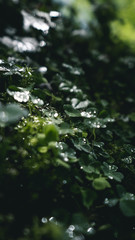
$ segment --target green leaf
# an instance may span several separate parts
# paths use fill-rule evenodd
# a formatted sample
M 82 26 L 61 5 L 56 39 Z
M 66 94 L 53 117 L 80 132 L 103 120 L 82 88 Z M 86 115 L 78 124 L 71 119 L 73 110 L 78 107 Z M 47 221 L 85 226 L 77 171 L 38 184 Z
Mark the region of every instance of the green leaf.
M 130 115 L 128 115 L 131 121 L 135 122 L 135 112 L 131 113 Z
M 90 102 L 89 100 L 80 101 L 80 100 L 76 98 L 72 98 L 74 99 L 71 99 L 72 107 L 75 109 L 80 109 L 87 108 L 89 106 Z
M 84 172 L 89 173 L 93 173 L 98 174 L 101 172 L 95 167 L 90 165 L 88 166 L 81 166 L 81 168 Z
M 114 165 L 109 165 L 105 162 L 104 162 L 102 167 L 101 165 L 101 169 L 103 170 L 105 177 L 106 175 L 109 179 L 113 179 L 119 182 L 121 182 L 124 177 L 124 176 L 122 173 L 118 172 L 117 171 L 118 167 Z
M 74 109 L 69 105 L 64 105 L 64 109 L 66 114 L 70 117 L 81 117 L 81 115 L 79 111 L 75 109 Z
M 72 139 L 72 143 L 74 144 L 74 147 L 81 151 L 83 151 L 87 153 L 91 153 L 91 148 L 89 144 L 87 143 L 85 138 L 77 138 L 79 139 L 75 138 L 77 139 Z
M 25 118 L 28 114 L 28 111 L 26 109 L 22 109 L 18 104 L 10 104 L 4 105 L 0 104 L 0 126 L 3 127 L 7 126 L 20 120 L 24 115 Z
M 68 134 L 73 135 L 74 132 L 71 128 L 69 124 L 64 122 L 65 123 L 62 123 L 59 127 L 59 132 L 61 135 L 65 135 Z
M 48 150 L 49 149 L 45 146 L 41 146 L 43 147 L 39 147 L 38 150 L 40 153 L 46 153 Z
M 93 186 L 96 190 L 103 190 L 107 188 L 110 188 L 111 186 L 109 182 L 104 178 L 102 177 L 101 177 L 94 179 L 94 180 L 92 184 Z
M 128 217 L 132 217 L 135 216 L 135 198 L 134 194 L 128 193 L 126 193 L 120 200 L 120 208 L 123 214 Z
M 70 165 L 69 164 L 65 162 L 60 159 L 55 159 L 56 163 L 57 166 L 61 166 L 65 168 L 70 169 Z
M 83 204 L 88 210 L 93 204 L 93 203 L 97 196 L 95 192 L 96 191 L 94 191 L 87 189 L 86 190 L 82 189 L 81 188 L 81 192 L 83 203 Z
M 45 137 L 46 135 L 45 139 L 47 143 L 49 142 L 53 142 L 58 141 L 59 137 L 59 133 L 57 127 L 55 125 L 51 124 L 47 125 L 46 125 L 44 129 Z

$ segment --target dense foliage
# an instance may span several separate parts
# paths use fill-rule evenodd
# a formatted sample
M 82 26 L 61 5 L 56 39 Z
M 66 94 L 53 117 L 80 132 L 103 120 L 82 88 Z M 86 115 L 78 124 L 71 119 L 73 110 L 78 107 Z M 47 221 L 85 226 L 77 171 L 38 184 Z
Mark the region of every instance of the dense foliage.
M 135 71 L 135 54 L 129 47 L 127 43 L 121 40 L 112 33 L 111 28 L 112 21 L 118 19 L 117 8 L 112 1 L 87 2 L 91 10 L 91 20 L 85 23 L 80 18 L 74 5 L 66 7 L 64 18 L 58 11 L 64 7 L 58 1 L 0 1 L 0 14 L 1 18 L 0 31 L 0 204 L 1 208 L 0 215 L 0 240 L 6 240 L 75 240 L 104 239 L 134 240 L 135 236 L 135 150 L 134 142 L 135 138 L 135 97 L 134 93 L 135 85 L 134 79 Z

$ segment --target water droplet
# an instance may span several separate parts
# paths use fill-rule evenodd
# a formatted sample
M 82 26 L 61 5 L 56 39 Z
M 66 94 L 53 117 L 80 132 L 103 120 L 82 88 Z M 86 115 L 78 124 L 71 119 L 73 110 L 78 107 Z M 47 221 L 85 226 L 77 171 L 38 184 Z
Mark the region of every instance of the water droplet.
M 132 162 L 132 157 L 130 156 L 127 157 L 122 159 L 122 161 L 126 163 L 127 164 L 131 164 Z
M 43 217 L 41 220 L 42 223 L 47 223 L 48 219 L 47 221 L 47 218 Z
M 86 138 L 83 138 L 83 143 L 86 143 Z
M 38 30 L 40 30 L 47 33 L 49 29 L 49 25 L 48 24 L 43 21 L 45 20 L 36 17 L 30 14 L 23 10 L 21 12 L 23 16 L 24 20 L 24 28 L 27 32 L 30 28 L 31 27 L 32 27 Z M 36 15 L 38 15 L 38 13 L 43 13 L 39 11 L 36 11 Z M 46 17 L 47 15 L 47 14 L 43 12 L 45 15 L 41 17 Z
M 49 15 L 51 15 L 49 16 L 53 18 L 54 17 L 59 17 L 60 15 L 60 13 L 56 11 L 50 11 Z
M 42 40 L 41 42 L 40 40 L 39 46 L 42 47 L 46 46 L 46 42 Z
M 87 232 L 92 235 L 94 235 L 96 231 L 95 230 L 93 227 L 91 227 L 87 229 Z
M 63 184 L 67 184 L 67 181 L 65 180 L 63 180 Z
M 114 165 L 108 165 L 109 170 L 112 171 L 117 171 L 118 169 L 118 167 Z
M 34 104 L 41 106 L 44 104 L 44 101 L 38 98 L 34 97 L 31 96 L 31 99 Z
M 66 157 L 64 157 L 64 161 L 67 162 L 70 160 Z
M 81 116 L 83 117 L 90 118 L 95 117 L 92 112 L 87 112 L 83 111 L 82 113 L 81 111 Z
M 112 180 L 114 178 L 110 175 L 107 177 Z
M 66 232 L 67 232 L 70 238 L 73 238 L 74 235 L 73 232 L 75 230 L 75 226 L 74 225 L 70 225 Z
M 4 60 L 0 59 L 0 64 L 4 64 Z
M 56 112 L 54 115 L 55 119 L 56 118 L 58 117 L 58 113 Z
M 57 222 L 55 218 L 56 217 L 50 217 L 49 220 L 51 222 L 55 222 L 56 225 L 57 223 Z
M 45 74 L 47 72 L 47 68 L 44 66 L 40 67 L 38 70 L 41 74 Z
M 75 226 L 74 225 L 70 225 L 68 229 L 71 231 L 74 231 L 75 230 Z
M 104 203 L 106 205 L 110 204 L 109 203 L 109 199 L 107 198 L 105 198 Z

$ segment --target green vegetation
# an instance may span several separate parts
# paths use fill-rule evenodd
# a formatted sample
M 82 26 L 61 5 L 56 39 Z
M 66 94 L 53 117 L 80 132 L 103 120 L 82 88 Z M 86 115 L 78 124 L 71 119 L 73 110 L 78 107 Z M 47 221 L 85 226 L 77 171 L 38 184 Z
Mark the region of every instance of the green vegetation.
M 135 97 L 134 93 L 135 85 L 135 53 L 125 38 L 121 38 L 121 34 L 114 37 L 111 26 L 116 23 L 120 11 L 120 18 L 125 16 L 122 9 L 112 1 L 85 1 L 81 9 L 81 1 L 70 1 L 66 6 L 66 1 L 49 0 L 43 1 L 13 1 L 7 0 L 6 2 L 0 1 L 0 15 L 3 20 L 0 26 L 0 207 L 0 240 L 6 240 L 97 240 L 101 239 L 108 240 L 135 240 L 135 151 Z M 87 15 L 84 20 L 83 16 L 86 8 Z M 62 10 L 62 17 L 58 10 Z

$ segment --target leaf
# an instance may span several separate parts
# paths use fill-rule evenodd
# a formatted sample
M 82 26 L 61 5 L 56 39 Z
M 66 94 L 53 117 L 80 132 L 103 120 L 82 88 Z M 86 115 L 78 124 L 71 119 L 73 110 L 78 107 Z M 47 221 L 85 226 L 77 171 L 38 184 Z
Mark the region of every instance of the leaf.
M 135 198 L 134 194 L 129 193 L 125 193 L 125 194 L 120 200 L 120 208 L 123 214 L 128 217 L 132 217 L 135 216 Z
M 48 150 L 49 149 L 45 146 L 41 146 L 43 147 L 39 147 L 38 150 L 40 153 L 46 153 Z
M 81 168 L 84 172 L 92 174 L 91 173 L 99 174 L 101 172 L 95 167 L 90 165 L 88 166 L 81 166 Z
M 104 203 L 106 205 L 110 207 L 114 207 L 119 201 L 119 199 L 115 198 L 111 199 L 105 198 Z
M 62 123 L 59 127 L 59 133 L 62 135 L 70 134 L 73 135 L 74 131 L 72 130 L 69 124 L 64 122 L 65 123 Z
M 18 88 L 19 91 L 11 91 L 8 89 L 7 88 L 7 93 L 15 99 L 16 101 L 21 102 L 28 102 L 30 97 L 30 92 L 27 90 L 22 88 Z
M 28 111 L 26 109 L 22 109 L 18 104 L 10 104 L 4 105 L 0 104 L 0 126 L 3 127 L 7 126 L 18 121 L 23 117 L 26 117 L 28 115 Z
M 93 187 L 97 190 L 103 190 L 107 188 L 110 188 L 111 186 L 109 182 L 103 177 L 101 177 L 94 179 L 94 180 L 92 184 Z
M 77 138 L 79 139 L 75 138 L 77 139 L 72 139 L 72 144 L 73 142 L 74 147 L 81 151 L 83 151 L 87 153 L 91 153 L 91 148 L 89 144 L 88 145 L 85 138 L 81 139 L 83 138 Z
M 83 203 L 83 204 L 88 210 L 93 204 L 93 203 L 97 196 L 95 192 L 96 191 L 94 191 L 87 189 L 86 190 L 82 189 L 81 188 L 81 192 Z
M 131 121 L 135 122 L 135 112 L 133 112 L 129 115 L 128 115 Z
M 90 102 L 89 100 L 81 101 L 78 99 L 77 98 L 73 98 L 72 100 L 71 98 L 71 102 L 74 109 L 80 109 L 87 108 L 89 106 Z
M 51 124 L 47 125 L 46 125 L 44 129 L 45 137 L 46 135 L 45 139 L 47 143 L 49 142 L 53 142 L 58 141 L 59 137 L 59 133 L 57 127 L 55 125 Z
M 103 170 L 105 176 L 106 176 L 111 179 L 113 179 L 119 182 L 121 182 L 124 177 L 124 176 L 121 172 L 117 172 L 118 167 L 114 165 L 109 165 L 105 162 L 104 162 L 102 167 L 101 165 L 101 169 Z
M 66 168 L 69 169 L 70 169 L 70 165 L 62 160 L 60 159 L 55 159 L 56 163 L 57 166 L 61 166 Z
M 39 106 L 42 106 L 44 103 L 45 102 L 41 99 L 37 97 L 33 96 L 30 97 L 30 98 L 33 104 L 35 104 Z
M 70 117 L 81 117 L 81 115 L 79 111 L 75 109 L 74 109 L 69 105 L 64 105 L 64 109 L 66 114 Z

